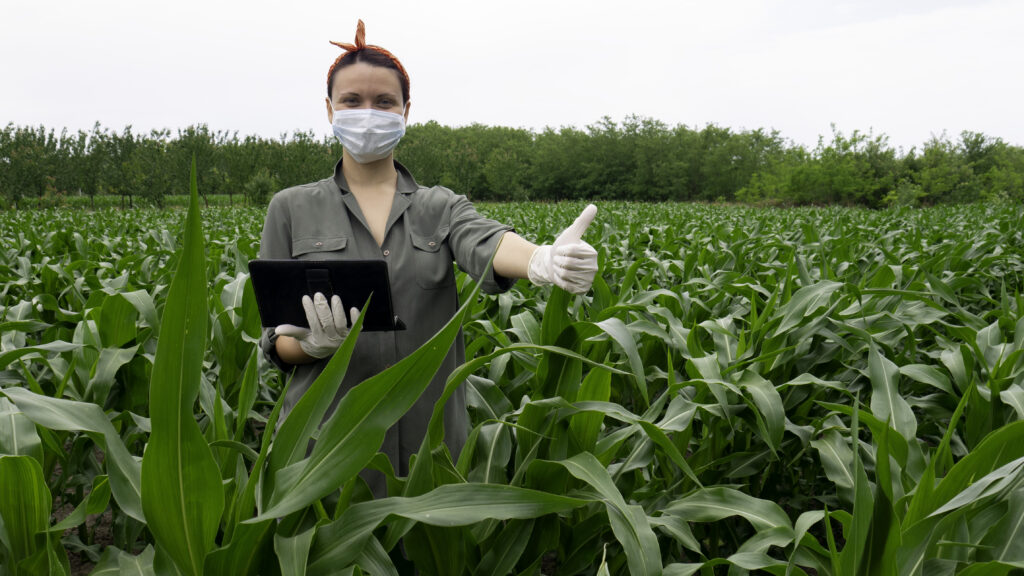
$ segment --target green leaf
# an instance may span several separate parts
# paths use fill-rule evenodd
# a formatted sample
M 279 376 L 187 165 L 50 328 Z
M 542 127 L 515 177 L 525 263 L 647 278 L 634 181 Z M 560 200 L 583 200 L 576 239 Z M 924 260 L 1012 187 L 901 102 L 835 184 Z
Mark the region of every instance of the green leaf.
M 792 526 L 786 514 L 778 504 L 757 498 L 731 488 L 717 486 L 700 489 L 689 495 L 671 503 L 664 508 L 664 513 L 678 516 L 689 522 L 713 522 L 732 516 L 739 516 L 749 521 L 756 531 L 762 531 L 781 527 L 789 530 L 792 538 Z
M 1024 565 L 1024 490 L 1018 488 L 1009 495 L 1007 512 L 998 523 L 990 529 L 980 543 L 985 549 L 985 553 L 979 553 L 979 556 L 1000 562 L 1016 562 Z
M 34 320 L 21 320 L 17 321 L 0 322 L 0 334 L 6 334 L 14 332 L 19 332 L 30 333 L 39 332 L 45 330 L 51 326 L 51 324 Z
M 147 546 L 138 556 L 134 556 L 125 552 L 121 552 L 118 558 L 118 566 L 119 574 L 123 576 L 155 576 L 154 564 L 155 552 L 153 546 Z
M 827 478 L 835 484 L 840 497 L 849 502 L 853 503 L 854 476 L 850 469 L 849 464 L 853 459 L 852 450 L 839 432 L 835 430 L 826 430 L 821 438 L 810 442 L 811 446 L 818 451 Z
M 138 346 L 129 348 L 103 348 L 100 352 L 94 371 L 93 376 L 87 385 L 85 396 L 86 400 L 100 405 L 104 405 L 114 383 L 117 372 L 135 358 Z
M 39 426 L 53 430 L 81 431 L 86 433 L 106 454 L 106 466 L 114 499 L 125 513 L 141 522 L 145 522 L 141 500 L 141 465 L 129 452 L 120 437 L 100 407 L 95 404 L 47 397 L 36 394 L 21 388 L 8 388 L 1 391 L 13 401 L 24 414 Z
M 485 576 L 511 573 L 522 555 L 529 540 L 534 524 L 534 519 L 510 520 L 494 540 L 494 545 L 487 550 L 476 567 L 474 572 L 475 576 Z
M 698 554 L 703 552 L 699 543 L 694 536 L 688 522 L 678 516 L 667 514 L 662 516 L 648 517 L 651 525 L 658 528 L 673 538 L 680 544 L 690 550 Z
M 470 472 L 468 480 L 472 482 L 508 483 L 505 472 L 512 453 L 512 438 L 507 426 L 501 422 L 483 424 L 479 430 L 476 451 L 478 455 L 479 466 Z
M 259 455 L 257 452 L 248 446 L 239 442 L 232 440 L 217 440 L 209 443 L 210 448 L 227 448 L 236 452 L 244 457 L 248 460 L 253 462 L 257 460 Z
M 490 484 L 446 484 L 418 497 L 393 497 L 354 504 L 335 521 L 321 527 L 317 532 L 310 558 L 309 575 L 314 576 L 334 574 L 340 566 L 346 566 L 354 561 L 375 528 L 391 515 L 434 526 L 466 526 L 490 519 L 500 520 L 527 519 L 563 512 L 589 504 L 591 500 L 584 500 L 506 485 Z
M 773 452 L 781 449 L 782 438 L 785 428 L 785 412 L 782 399 L 774 385 L 756 373 L 746 369 L 741 376 L 738 384 L 746 393 L 753 402 L 758 421 L 763 428 L 762 433 L 766 442 Z
M 1016 484 L 1024 471 L 1024 457 L 1021 457 L 998 468 L 975 480 L 966 488 L 932 512 L 931 516 L 938 516 L 953 510 L 970 505 L 991 495 L 998 493 Z
M 258 348 L 254 347 L 249 357 L 242 375 L 238 398 L 238 405 L 236 411 L 236 418 L 234 440 L 242 441 L 249 414 L 255 404 L 259 391 L 258 357 L 260 353 Z
M 573 415 L 570 419 L 569 429 L 581 449 L 588 451 L 593 450 L 597 440 L 604 414 L 600 411 L 589 411 Z M 583 380 L 577 395 L 577 401 L 608 401 L 610 397 L 610 372 L 603 370 L 591 370 Z
M 286 537 L 279 534 L 274 534 L 274 549 L 280 564 L 282 576 L 305 576 L 309 552 L 316 530 L 315 526 L 294 536 Z
M 806 318 L 812 317 L 815 312 L 828 305 L 832 294 L 842 287 L 841 283 L 826 280 L 798 289 L 779 311 L 782 315 L 782 319 L 774 334 L 778 335 L 786 333 L 804 322 Z
M 150 293 L 145 290 L 138 290 L 130 292 L 120 292 L 119 296 L 124 299 L 132 305 L 138 313 L 152 329 L 154 337 L 159 335 L 160 324 L 159 317 L 153 297 Z
M 663 450 L 674 464 L 699 488 L 702 484 L 690 465 L 687 463 L 685 458 L 679 450 L 659 427 L 651 423 L 642 420 L 637 422 L 642 428 L 651 440 Z
M 871 408 L 873 415 L 881 421 L 891 421 L 892 426 L 904 439 L 909 440 L 916 438 L 917 422 L 908 402 L 900 393 L 898 384 L 899 370 L 895 364 L 880 354 L 877 347 L 872 345 L 869 354 L 868 367 L 869 377 L 872 385 Z
M 0 455 L 24 455 L 34 457 L 42 466 L 43 462 L 43 449 L 41 440 L 32 421 L 27 417 L 13 404 L 5 398 L 0 397 Z
M 49 532 L 63 533 L 63 531 L 77 526 L 86 521 L 88 515 L 102 514 L 107 508 L 111 494 L 110 486 L 106 474 L 94 477 L 92 488 L 79 505 L 66 517 L 60 522 L 48 529 Z
M 125 298 L 119 294 L 112 294 L 104 300 L 99 312 L 99 318 L 96 323 L 102 343 L 105 348 L 119 349 L 136 337 L 136 321 L 138 314 L 134 306 Z
M 387 576 L 399 576 L 399 574 L 384 548 L 376 538 L 370 538 L 367 545 L 356 559 L 356 564 L 368 574 Z
M 620 492 L 615 486 L 608 472 L 592 454 L 584 452 L 566 460 L 551 463 L 565 467 L 569 473 L 594 488 L 604 501 L 612 530 L 626 554 L 630 574 L 639 575 L 660 574 L 663 569 L 659 544 L 642 507 L 635 505 L 628 505 Z
M 649 395 L 644 367 L 638 351 L 636 341 L 624 323 L 617 318 L 609 318 L 609 319 L 592 324 L 610 336 L 615 343 L 623 350 L 627 357 L 632 374 L 634 383 L 643 400 L 645 405 L 649 404 Z
M 33 457 L 0 455 L 0 534 L 3 538 L 2 544 L 9 552 L 8 565 L 27 559 L 41 552 L 45 555 L 46 539 L 36 535 L 47 530 L 51 506 L 51 494 L 45 482 L 40 464 Z M 11 573 L 15 575 L 20 574 L 16 566 Z
M 1000 392 L 1000 398 L 1002 402 L 1012 407 L 1016 411 L 1018 420 L 1024 420 L 1024 387 L 1019 384 L 1012 384 Z
M 0 352 L 0 370 L 4 369 L 12 362 L 20 358 L 29 357 L 49 352 L 61 353 L 77 349 L 80 345 L 62 341 L 53 341 L 33 346 L 29 346 L 4 352 Z
M 278 562 L 274 556 L 273 539 L 275 532 L 276 523 L 271 520 L 256 524 L 239 524 L 235 526 L 230 542 L 206 555 L 205 573 L 212 575 L 229 574 L 236 576 L 254 576 L 265 572 L 268 565 Z
M 910 364 L 899 367 L 899 371 L 902 375 L 922 383 L 930 385 L 953 396 L 957 395 L 952 386 L 948 377 L 944 374 L 936 367 L 931 365 L 917 364 Z
M 142 502 L 148 524 L 161 550 L 165 551 L 179 570 L 190 576 L 203 574 L 206 555 L 213 547 L 224 505 L 224 494 L 219 470 L 213 455 L 195 419 L 194 407 L 202 377 L 209 320 L 205 271 L 204 243 L 199 214 L 194 158 L 192 168 L 192 192 L 183 235 L 184 243 L 163 311 L 162 324 L 150 386 L 150 403 L 152 430 L 142 463 Z
M 993 432 L 987 437 L 973 450 L 955 464 L 938 484 L 926 502 L 922 502 L 917 518 L 908 518 L 908 522 L 925 517 L 949 502 L 955 497 L 979 479 L 1007 464 L 1024 456 L 1024 421 L 1016 421 Z
M 804 538 L 811 526 L 825 519 L 825 512 L 822 510 L 813 510 L 801 513 L 794 525 L 794 536 L 793 541 L 795 544 L 789 560 L 786 573 L 787 576 L 791 574 L 796 565 L 797 552 L 803 544 Z
M 1013 574 L 1017 574 L 1024 569 L 1024 562 L 1020 561 L 1010 561 L 1006 562 L 994 561 L 989 562 L 977 563 L 969 565 L 963 570 L 957 573 L 958 576 L 1005 576 Z
M 859 441 L 859 411 L 853 411 L 850 429 L 853 459 L 852 466 L 854 475 L 852 520 L 844 531 L 845 544 L 839 556 L 840 563 L 846 573 L 859 576 L 869 574 L 870 564 L 870 549 L 868 541 L 873 522 L 874 512 L 872 489 L 860 456 Z M 854 402 L 859 403 L 859 396 Z

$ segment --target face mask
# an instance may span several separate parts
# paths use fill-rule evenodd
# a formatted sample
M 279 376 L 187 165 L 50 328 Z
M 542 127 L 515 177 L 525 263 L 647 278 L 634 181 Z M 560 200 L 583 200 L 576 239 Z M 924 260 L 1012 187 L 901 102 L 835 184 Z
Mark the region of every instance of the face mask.
M 358 163 L 362 164 L 385 158 L 390 154 L 405 133 L 405 121 L 403 116 L 395 113 L 366 108 L 349 110 L 334 110 L 332 126 L 335 135 L 352 158 Z

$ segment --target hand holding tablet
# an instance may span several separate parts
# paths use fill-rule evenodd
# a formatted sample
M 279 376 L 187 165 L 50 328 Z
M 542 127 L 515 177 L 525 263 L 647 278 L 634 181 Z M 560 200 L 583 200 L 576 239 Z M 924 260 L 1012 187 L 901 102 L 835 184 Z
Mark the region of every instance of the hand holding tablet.
M 401 330 L 406 328 L 393 310 L 387 264 L 382 260 L 256 260 L 249 261 L 249 270 L 262 324 L 266 327 L 288 326 L 284 333 L 298 329 L 312 329 L 304 303 L 305 296 L 314 312 L 314 318 L 318 318 L 315 296 L 318 292 L 323 296 L 322 308 L 334 315 L 331 305 L 336 297 L 340 300 L 339 326 L 347 321 L 346 332 L 368 299 L 370 303 L 363 325 L 363 331 L 378 331 Z M 343 313 L 353 308 L 358 311 L 355 315 Z

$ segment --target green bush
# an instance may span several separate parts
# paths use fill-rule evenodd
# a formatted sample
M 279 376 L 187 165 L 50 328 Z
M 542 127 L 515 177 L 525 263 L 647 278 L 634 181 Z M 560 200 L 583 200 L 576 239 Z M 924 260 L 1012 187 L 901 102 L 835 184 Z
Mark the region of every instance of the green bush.
M 276 177 L 270 173 L 268 169 L 264 167 L 258 170 L 246 184 L 244 188 L 244 195 L 249 205 L 258 206 L 266 204 L 273 193 L 280 189 L 280 185 Z

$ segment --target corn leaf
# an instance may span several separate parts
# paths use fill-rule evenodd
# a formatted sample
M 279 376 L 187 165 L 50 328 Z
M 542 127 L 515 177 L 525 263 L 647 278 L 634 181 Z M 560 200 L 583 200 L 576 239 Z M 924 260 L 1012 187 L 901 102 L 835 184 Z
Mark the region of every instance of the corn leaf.
M 340 567 L 354 562 L 374 529 L 391 515 L 434 526 L 464 526 L 490 519 L 503 520 L 538 518 L 547 514 L 563 512 L 586 505 L 591 501 L 505 485 L 491 484 L 446 484 L 416 498 L 394 497 L 354 504 L 335 521 L 319 528 L 310 555 L 309 575 L 314 576 L 332 574 Z
M 879 352 L 877 347 L 872 345 L 869 355 L 868 371 L 872 387 L 871 404 L 871 412 L 881 421 L 890 421 L 893 428 L 905 439 L 911 439 L 916 437 L 917 422 L 908 402 L 900 393 L 898 384 L 899 372 L 898 367 Z
M 192 194 L 186 219 L 182 253 L 167 296 L 150 387 L 150 401 L 152 430 L 142 464 L 142 502 L 150 529 L 158 544 L 156 564 L 161 563 L 160 550 L 165 551 L 178 569 L 189 576 L 203 574 L 206 555 L 213 548 L 224 503 L 220 473 L 212 453 L 195 419 L 194 408 L 202 375 L 209 319 L 207 311 L 204 244 L 200 221 L 196 186 L 195 163 L 193 158 L 192 171 Z
M 17 565 L 35 556 L 41 557 L 45 561 L 46 538 L 36 536 L 48 528 L 51 505 L 51 494 L 45 482 L 41 466 L 35 459 L 29 456 L 0 455 L 0 534 L 3 546 L 7 551 L 7 565 L 11 566 L 12 574 L 20 574 Z
M 5 398 L 0 397 L 0 455 L 24 455 L 34 457 L 42 466 L 43 462 L 43 451 L 42 442 L 33 422 L 27 417 L 13 404 Z
M 2 390 L 25 415 L 38 425 L 53 430 L 83 431 L 105 452 L 109 478 L 114 499 L 125 513 L 141 522 L 145 522 L 141 498 L 141 464 L 128 451 L 120 437 L 100 407 L 94 404 L 54 398 L 39 395 L 21 388 L 9 388 Z
M 663 568 L 659 544 L 642 507 L 635 505 L 628 505 L 620 492 L 615 486 L 608 472 L 592 454 L 584 452 L 569 459 L 552 463 L 564 467 L 569 473 L 594 488 L 603 499 L 613 532 L 626 553 L 630 574 L 639 575 L 660 574 Z

